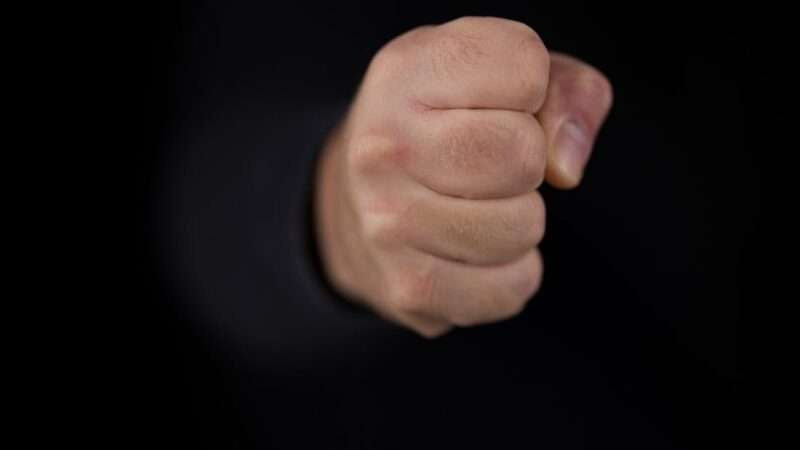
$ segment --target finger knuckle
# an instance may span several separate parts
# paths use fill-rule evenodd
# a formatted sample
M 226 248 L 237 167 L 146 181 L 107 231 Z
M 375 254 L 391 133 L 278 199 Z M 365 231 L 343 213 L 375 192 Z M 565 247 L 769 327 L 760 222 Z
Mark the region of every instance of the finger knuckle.
M 389 247 L 402 241 L 407 226 L 402 219 L 401 215 L 391 208 L 367 207 L 361 216 L 361 226 L 364 238 L 373 245 L 383 248 Z
M 367 78 L 371 78 L 375 77 L 381 79 L 388 78 L 402 70 L 408 63 L 409 54 L 401 39 L 397 38 L 389 42 L 378 50 L 373 56 L 367 68 Z
M 385 134 L 373 133 L 369 133 L 358 137 L 352 140 L 348 148 L 347 161 L 349 167 L 356 176 L 363 176 L 372 174 L 389 164 L 401 162 L 406 152 L 406 148 L 395 138 Z
M 397 274 L 391 287 L 389 301 L 394 307 L 398 311 L 405 314 L 412 314 L 429 313 L 431 308 L 433 297 L 437 282 L 437 278 L 433 269 L 416 267 L 404 270 L 402 274 Z
M 393 76 L 411 69 L 414 65 L 415 57 L 419 47 L 425 43 L 431 35 L 436 35 L 435 30 L 440 27 L 429 25 L 424 25 L 412 29 L 398 36 L 387 43 L 374 54 L 369 64 L 367 73 L 369 79 L 369 75 L 379 75 Z

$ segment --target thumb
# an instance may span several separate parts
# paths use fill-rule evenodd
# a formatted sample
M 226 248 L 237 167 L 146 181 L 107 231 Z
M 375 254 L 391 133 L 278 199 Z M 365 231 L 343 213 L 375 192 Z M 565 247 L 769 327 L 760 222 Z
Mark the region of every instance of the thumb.
M 612 88 L 606 77 L 596 69 L 572 57 L 554 52 L 551 57 L 549 85 L 545 103 L 536 115 L 541 123 L 548 141 L 548 148 L 546 181 L 555 188 L 570 189 L 579 184 L 590 155 L 595 138 L 612 104 Z

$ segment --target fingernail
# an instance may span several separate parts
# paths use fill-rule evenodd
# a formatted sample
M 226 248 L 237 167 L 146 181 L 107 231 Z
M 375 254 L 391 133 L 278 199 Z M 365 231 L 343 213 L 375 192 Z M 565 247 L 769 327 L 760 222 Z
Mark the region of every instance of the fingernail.
M 581 178 L 591 150 L 591 141 L 587 132 L 579 123 L 572 119 L 567 119 L 562 125 L 557 133 L 555 143 L 556 163 L 560 168 L 565 177 L 572 181 L 577 182 Z

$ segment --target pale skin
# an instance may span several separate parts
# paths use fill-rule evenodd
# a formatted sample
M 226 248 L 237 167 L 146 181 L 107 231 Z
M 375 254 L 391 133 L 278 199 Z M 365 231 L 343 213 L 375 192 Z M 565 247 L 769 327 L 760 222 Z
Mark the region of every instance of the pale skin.
M 525 24 L 505 19 L 467 16 L 441 25 L 416 28 L 390 41 L 374 57 L 346 116 L 325 143 L 318 166 L 315 196 L 315 223 L 322 261 L 328 280 L 346 298 L 425 337 L 437 337 L 452 329 L 503 320 L 518 314 L 540 287 L 544 264 L 538 246 L 545 232 L 545 203 L 537 190 L 544 181 L 559 189 L 572 189 L 580 183 L 596 136 L 612 104 L 611 84 L 598 70 L 572 57 L 548 51 L 537 34 Z

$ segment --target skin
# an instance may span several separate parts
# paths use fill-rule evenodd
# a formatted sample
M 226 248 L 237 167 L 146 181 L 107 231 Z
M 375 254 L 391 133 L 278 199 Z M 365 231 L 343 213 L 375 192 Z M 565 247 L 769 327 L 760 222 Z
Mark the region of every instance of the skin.
M 325 271 L 330 281 L 346 298 L 426 337 L 437 337 L 456 326 L 462 327 L 503 320 L 519 313 L 541 285 L 543 261 L 537 247 L 545 232 L 545 205 L 537 189 L 543 182 L 565 190 L 579 185 L 595 137 L 612 104 L 611 84 L 598 70 L 574 58 L 548 51 L 537 34 L 525 24 L 500 18 L 465 17 L 441 25 L 416 28 L 392 40 L 375 55 L 345 118 L 327 139 L 318 166 L 315 200 L 316 231 Z

